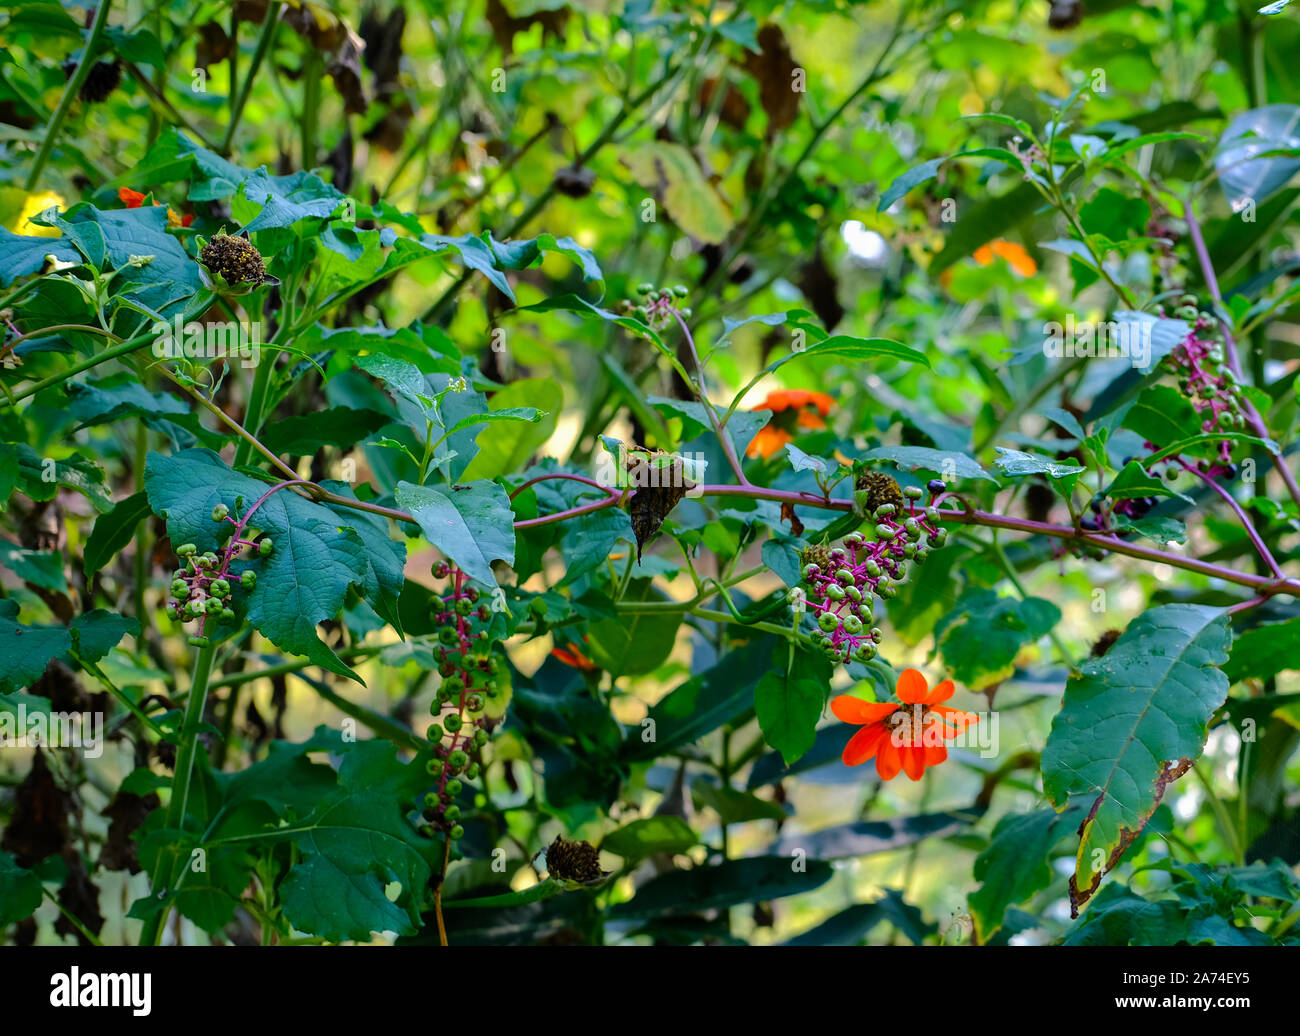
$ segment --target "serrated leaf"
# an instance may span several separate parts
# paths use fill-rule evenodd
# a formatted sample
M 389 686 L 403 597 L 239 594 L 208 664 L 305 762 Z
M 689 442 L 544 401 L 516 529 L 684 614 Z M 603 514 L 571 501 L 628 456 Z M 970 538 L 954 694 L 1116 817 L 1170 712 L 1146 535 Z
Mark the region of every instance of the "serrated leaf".
M 1042 756 L 1044 791 L 1059 810 L 1077 796 L 1093 804 L 1083 827 L 1071 887 L 1074 906 L 1087 901 L 1152 815 L 1181 759 L 1192 763 L 1203 751 L 1210 718 L 1227 696 L 1228 680 L 1218 667 L 1226 660 L 1230 634 L 1224 610 L 1197 605 L 1173 604 L 1152 608 L 1136 618 L 1103 657 L 1083 663 L 1082 675 L 1067 682 L 1062 709 L 1055 718 Z
M 505 488 L 493 482 L 479 481 L 462 487 L 438 488 L 402 482 L 395 488 L 398 505 L 411 513 L 428 540 L 473 579 L 491 586 L 496 583 L 490 563 L 497 559 L 513 564 L 515 548 L 514 517 Z
M 964 478 L 988 480 L 997 484 L 997 480 L 978 464 L 975 459 L 964 453 L 914 446 L 886 446 L 873 449 L 864 454 L 863 458 L 869 460 L 891 460 L 901 467 L 910 470 L 922 469 L 939 474 L 945 478 Z
M 994 463 L 1001 471 L 1010 476 L 1022 476 L 1036 474 L 1044 474 L 1059 481 L 1077 476 L 1087 469 L 1083 466 L 1060 462 L 1042 455 L 1026 453 L 1021 451 L 1004 447 L 995 447 L 996 457 Z

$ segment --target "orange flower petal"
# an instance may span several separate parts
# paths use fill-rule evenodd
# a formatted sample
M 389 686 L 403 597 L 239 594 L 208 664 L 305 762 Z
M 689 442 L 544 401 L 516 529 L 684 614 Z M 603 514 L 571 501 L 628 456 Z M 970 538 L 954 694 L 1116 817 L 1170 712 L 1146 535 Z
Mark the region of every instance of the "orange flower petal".
M 945 724 L 945 736 L 954 737 L 968 726 L 978 722 L 979 718 L 977 714 L 941 705 L 929 706 L 930 711 L 937 713 L 948 723 L 954 724 L 955 728 L 950 734 Z
M 121 187 L 118 191 L 119 200 L 128 208 L 137 208 L 142 206 L 146 196 L 142 193 L 131 189 L 127 187 Z
M 940 683 L 930 690 L 923 702 L 928 706 L 933 705 L 947 700 L 952 697 L 955 691 L 955 687 L 953 681 L 949 680 L 945 680 Z
M 822 416 L 813 411 L 803 410 L 799 414 L 796 423 L 799 427 L 814 429 L 822 429 L 826 428 L 826 423 Z
M 895 690 L 900 700 L 907 704 L 924 703 L 928 687 L 927 681 L 923 674 L 913 668 L 907 668 L 900 675 Z
M 918 746 L 905 746 L 899 750 L 903 768 L 909 778 L 914 781 L 920 780 L 924 773 L 926 763 L 925 758 L 926 748 Z
M 898 709 L 898 705 L 894 703 L 872 703 L 851 695 L 845 694 L 832 699 L 831 706 L 833 714 L 843 722 L 855 724 L 868 724 L 878 722 Z
M 902 765 L 900 750 L 889 737 L 882 739 L 876 757 L 876 764 L 877 772 L 882 780 L 892 780 L 900 772 Z
M 855 766 L 867 761 L 874 757 L 882 744 L 887 740 L 887 732 L 883 725 L 872 725 L 864 727 L 853 735 L 843 750 L 842 760 L 846 766 Z
M 824 416 L 828 415 L 834 404 L 834 398 L 824 393 L 816 392 L 811 392 L 811 401 L 817 408 L 820 413 Z
M 929 746 L 924 749 L 926 766 L 935 766 L 947 760 L 948 754 L 946 747 L 942 746 Z
M 989 265 L 993 259 L 993 251 L 989 244 L 985 244 L 976 249 L 973 254 L 973 258 L 981 265 Z
M 749 457 L 761 457 L 765 459 L 777 453 L 784 445 L 792 440 L 792 436 L 784 430 L 769 425 L 759 430 L 747 448 L 745 453 Z

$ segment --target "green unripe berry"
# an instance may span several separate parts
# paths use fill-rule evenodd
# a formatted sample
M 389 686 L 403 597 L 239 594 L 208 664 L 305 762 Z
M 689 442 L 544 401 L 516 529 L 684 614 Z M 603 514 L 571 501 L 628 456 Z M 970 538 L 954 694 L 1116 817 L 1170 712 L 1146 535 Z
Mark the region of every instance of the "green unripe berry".
M 874 513 L 876 518 L 882 518 L 894 514 L 897 509 L 895 504 L 888 503 L 878 506 Z
M 678 298 L 685 298 L 689 293 L 689 289 L 684 284 L 676 284 L 671 289 L 672 294 Z
M 235 612 L 228 608 L 223 608 L 219 616 L 220 619 L 227 622 L 232 621 L 236 618 Z
M 845 631 L 851 635 L 855 635 L 861 632 L 863 625 L 862 620 L 851 614 L 844 618 L 843 624 Z
M 212 583 L 210 587 L 210 592 L 217 597 L 225 597 L 229 596 L 231 589 L 229 582 L 224 578 L 217 578 Z
M 678 310 L 683 319 L 690 319 L 693 315 L 693 310 L 689 307 L 682 307 Z
M 459 636 L 455 628 L 450 626 L 444 626 L 439 630 L 438 637 L 439 641 L 443 644 L 449 646 L 456 644 L 459 640 Z
M 465 687 L 464 680 L 460 677 L 455 675 L 444 678 L 441 689 L 448 694 L 458 695 Z
M 190 617 L 196 618 L 205 613 L 205 607 L 204 602 L 197 600 L 191 600 L 186 603 L 185 610 Z
M 219 599 L 214 597 L 207 599 L 204 603 L 205 611 L 209 614 L 218 614 L 222 611 L 224 606 Z
M 878 524 L 876 527 L 876 532 L 879 539 L 887 541 L 893 539 L 896 534 L 896 530 L 892 527 L 884 524 Z
M 916 542 L 908 542 L 903 549 L 903 554 L 905 558 L 915 558 L 918 548 Z
M 839 568 L 835 574 L 835 579 L 840 583 L 846 586 L 854 583 L 855 581 L 853 572 L 847 568 Z
M 826 587 L 826 593 L 829 598 L 833 600 L 842 600 L 846 595 L 845 588 L 835 584 L 831 584 Z
M 251 570 L 246 570 L 240 577 L 240 581 L 242 588 L 250 590 L 255 587 L 257 579 L 256 573 Z
M 461 792 L 463 787 L 462 782 L 457 779 L 453 778 L 447 781 L 444 788 L 445 792 L 449 797 L 453 797 Z M 448 819 L 455 819 L 453 816 Z
M 205 636 L 191 635 L 193 636 L 188 637 L 188 643 L 192 646 L 203 648 L 209 646 L 209 638 Z
M 480 767 L 477 761 L 469 764 L 465 771 L 465 774 L 467 778 L 472 780 L 478 778 L 480 771 Z
M 469 759 L 467 753 L 458 749 L 450 753 L 448 759 L 448 763 L 454 771 L 458 771 L 462 770 L 468 765 Z
M 473 693 L 466 697 L 465 705 L 467 710 L 471 712 L 478 712 L 482 710 L 484 703 L 483 698 L 481 694 Z
M 432 723 L 426 729 L 426 739 L 432 742 L 440 741 L 444 735 L 444 728 L 439 723 Z
M 881 599 L 892 599 L 897 593 L 897 588 L 893 584 L 882 584 L 877 591 Z
M 479 729 L 474 732 L 473 743 L 478 748 L 482 748 L 489 742 L 489 734 L 484 729 Z
M 188 597 L 189 587 L 187 583 L 183 580 L 176 580 L 171 585 L 170 591 L 172 596 L 182 600 Z
M 229 508 L 223 503 L 219 503 L 213 507 L 211 514 L 212 520 L 216 522 L 221 522 L 225 520 L 229 513 Z
M 636 293 L 642 295 L 648 295 L 655 290 L 655 286 L 649 282 L 642 282 L 636 286 Z
M 862 602 L 862 594 L 860 589 L 856 585 L 852 585 L 844 588 L 844 592 L 849 598 L 855 602 Z
M 435 793 L 430 792 L 424 796 L 424 803 L 427 808 L 434 809 L 440 805 L 440 797 Z
M 458 820 L 461 814 L 460 807 L 453 804 L 448 806 L 444 813 L 444 819 L 449 822 Z
M 261 557 L 266 557 L 270 555 L 274 548 L 272 539 L 268 537 L 262 539 L 259 543 L 258 548 L 258 552 Z
M 176 553 L 178 557 L 187 557 L 196 553 L 197 549 L 196 545 L 192 543 L 186 543 L 176 548 Z
M 879 578 L 882 573 L 880 566 L 874 559 L 866 560 L 864 567 L 867 574 L 873 578 Z
M 462 826 L 456 823 L 451 829 L 449 833 L 451 840 L 460 840 L 464 835 L 464 830 Z
M 903 492 L 906 497 L 914 500 L 919 499 L 923 496 L 923 491 L 920 487 L 914 486 L 908 486 L 903 488 Z
M 811 563 L 805 565 L 802 571 L 802 575 L 805 580 L 810 579 L 821 571 L 820 566 L 815 563 Z
M 871 661 L 875 657 L 877 653 L 875 648 L 868 644 L 863 644 L 858 647 L 855 653 L 857 660 L 863 662 Z
M 839 620 L 832 612 L 822 612 L 818 619 L 818 627 L 827 633 L 833 632 L 839 625 Z
M 938 522 L 940 518 L 939 509 L 933 506 L 928 506 L 925 511 L 925 515 L 928 521 L 932 524 Z
M 457 713 L 449 713 L 443 720 L 444 725 L 448 731 L 454 733 L 460 730 L 463 725 L 463 718 Z
M 868 634 L 873 641 L 879 643 L 883 637 L 883 631 L 877 627 L 873 627 Z
M 445 769 L 445 765 L 441 759 L 431 759 L 426 764 L 425 768 L 427 773 L 433 777 L 440 777 Z
M 456 601 L 454 607 L 455 612 L 462 616 L 468 616 L 473 610 L 473 604 L 467 599 L 461 598 Z

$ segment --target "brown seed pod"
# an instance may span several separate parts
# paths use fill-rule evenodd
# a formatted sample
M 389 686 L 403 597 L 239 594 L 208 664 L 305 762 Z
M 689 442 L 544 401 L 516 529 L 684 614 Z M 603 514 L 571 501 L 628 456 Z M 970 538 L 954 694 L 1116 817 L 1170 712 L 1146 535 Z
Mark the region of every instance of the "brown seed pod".
M 892 504 L 901 509 L 905 503 L 905 498 L 896 480 L 886 473 L 872 470 L 866 470 L 857 475 L 855 482 L 855 490 L 866 495 L 862 498 L 864 510 L 868 513 L 872 513 L 879 507 L 885 504 Z
M 587 841 L 569 841 L 558 835 L 546 850 L 546 867 L 551 877 L 560 881 L 594 884 L 604 880 L 607 873 L 600 868 L 598 850 Z
M 828 545 L 822 544 L 818 544 L 807 547 L 801 554 L 800 559 L 802 567 L 811 564 L 817 564 L 822 571 L 826 571 L 830 566 L 830 549 Z
M 199 261 L 211 272 L 222 276 L 228 285 L 244 284 L 262 284 L 266 279 L 266 270 L 263 258 L 246 238 L 217 234 L 200 251 Z

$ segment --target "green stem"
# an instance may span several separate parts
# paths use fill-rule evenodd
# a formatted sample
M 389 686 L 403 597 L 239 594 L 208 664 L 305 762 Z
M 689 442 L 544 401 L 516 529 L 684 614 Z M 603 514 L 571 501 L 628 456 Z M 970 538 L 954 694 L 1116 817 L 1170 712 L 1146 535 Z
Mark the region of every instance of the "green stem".
M 199 649 L 195 659 L 193 675 L 180 737 L 171 795 L 167 809 L 165 825 L 167 830 L 177 832 L 183 830 L 199 739 L 199 729 L 202 724 L 216 648 L 210 644 Z M 162 882 L 170 885 L 176 864 L 176 843 L 160 852 L 152 881 L 153 894 L 167 891 Z M 141 945 L 156 945 L 160 940 L 171 906 L 167 904 L 161 908 L 143 925 L 140 941 Z
M 35 190 L 39 183 L 41 174 L 49 159 L 69 110 L 95 63 L 95 53 L 107 21 L 111 0 L 101 0 L 85 43 L 81 61 L 65 88 L 58 105 L 45 130 L 44 138 L 26 182 L 26 190 L 30 192 Z
M 268 6 L 250 65 L 242 83 L 220 149 L 223 155 L 230 155 L 232 142 L 259 68 L 269 49 L 279 22 L 280 2 L 271 2 Z

